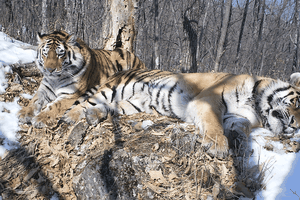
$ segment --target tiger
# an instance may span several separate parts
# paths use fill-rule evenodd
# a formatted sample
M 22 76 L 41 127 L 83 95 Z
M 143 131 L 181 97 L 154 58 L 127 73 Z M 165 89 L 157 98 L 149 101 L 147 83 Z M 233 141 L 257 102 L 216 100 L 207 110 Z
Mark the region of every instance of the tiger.
M 61 120 L 66 123 L 73 124 L 84 118 L 91 125 L 95 126 L 110 115 L 122 114 L 129 115 L 142 112 L 151 113 L 158 113 L 162 115 L 178 118 L 184 121 L 195 124 L 198 131 L 202 136 L 201 143 L 202 146 L 208 154 L 221 158 L 228 156 L 230 146 L 229 144 L 238 134 L 248 138 L 252 128 L 260 127 L 272 131 L 274 135 L 291 137 L 299 127 L 300 115 L 300 73 L 296 73 L 292 74 L 289 83 L 269 78 L 246 74 L 238 75 L 226 73 L 177 73 L 157 70 L 137 69 L 119 72 L 111 77 L 99 88 L 95 94 L 84 99 L 71 107 L 65 114 Z
M 20 123 L 30 123 L 37 128 L 42 128 L 46 126 L 54 126 L 59 118 L 65 113 L 81 95 L 104 83 L 112 75 L 120 71 L 131 69 L 146 68 L 144 63 L 136 56 L 132 53 L 121 48 L 116 48 L 112 51 L 101 49 L 92 49 L 79 38 L 64 31 L 55 31 L 49 34 L 37 34 L 38 45 L 37 52 L 36 65 L 43 76 L 42 80 L 35 94 L 27 106 L 20 110 L 19 115 L 19 119 Z

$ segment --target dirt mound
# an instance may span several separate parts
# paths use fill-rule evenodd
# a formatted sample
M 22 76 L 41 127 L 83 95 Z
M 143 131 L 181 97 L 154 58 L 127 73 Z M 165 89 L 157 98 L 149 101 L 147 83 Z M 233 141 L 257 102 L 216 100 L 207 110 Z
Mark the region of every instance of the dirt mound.
M 224 160 L 213 158 L 204 152 L 201 145 L 201 138 L 193 125 L 187 124 L 175 119 L 153 114 L 140 113 L 132 116 L 121 116 L 114 118 L 109 118 L 95 127 L 89 126 L 84 120 L 73 126 L 61 125 L 52 129 L 36 129 L 27 125 L 21 125 L 20 136 L 20 147 L 9 152 L 0 162 L 0 195 L 5 199 L 49 199 L 55 194 L 61 199 L 197 199 L 236 199 L 241 196 L 253 197 L 253 193 L 263 187 L 261 183 L 263 176 L 258 167 L 247 168 L 245 164 L 248 158 L 242 148 L 237 148 Z M 11 101 L 15 97 L 20 97 L 19 103 L 23 106 L 28 104 L 28 100 L 19 95 L 23 93 L 33 94 L 42 78 L 33 64 L 25 66 L 13 66 L 13 74 L 7 74 L 9 86 L 5 94 L 1 95 L 2 101 Z

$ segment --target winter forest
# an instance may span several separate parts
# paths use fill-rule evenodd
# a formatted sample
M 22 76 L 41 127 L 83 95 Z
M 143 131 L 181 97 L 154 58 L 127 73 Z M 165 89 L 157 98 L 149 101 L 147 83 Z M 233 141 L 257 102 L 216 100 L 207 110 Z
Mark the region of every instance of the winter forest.
M 292 71 L 299 71 L 299 1 L 295 0 L 229 0 L 225 1 L 209 0 L 155 0 L 151 1 L 145 0 L 138 1 L 134 0 L 89 1 L 69 0 L 62 1 L 48 0 L 38 1 L 34 0 L 24 1 L 0 1 L 0 28 L 6 33 L 15 38 L 31 44 L 36 44 L 36 32 L 46 33 L 58 29 L 63 29 L 80 37 L 93 48 L 102 48 L 111 49 L 115 46 L 125 46 L 136 53 L 146 64 L 150 68 L 188 72 L 199 72 L 218 71 L 234 73 L 247 73 L 254 74 L 287 80 Z M 115 40 L 118 36 L 119 42 Z
M 212 157 L 202 148 L 197 129 L 191 124 L 163 116 L 143 113 L 127 116 L 110 117 L 95 126 L 90 126 L 83 120 L 74 125 L 37 129 L 29 124 L 19 124 L 17 114 L 21 107 L 26 106 L 36 91 L 43 77 L 32 61 L 36 59 L 37 33 L 50 33 L 56 30 L 64 30 L 80 38 L 92 48 L 111 50 L 117 47 L 122 47 L 135 54 L 151 69 L 158 69 L 179 72 L 224 72 L 264 76 L 287 81 L 293 72 L 300 72 L 300 0 L 25 0 L 0 0 L 0 171 L 0 199 L 111 199 L 247 199 L 282 199 L 286 197 L 298 199 L 300 192 L 299 186 L 300 142 L 300 130 L 290 139 L 273 135 L 271 131 L 261 128 L 253 129 L 249 137 L 243 144 L 230 151 L 230 155 L 223 160 Z

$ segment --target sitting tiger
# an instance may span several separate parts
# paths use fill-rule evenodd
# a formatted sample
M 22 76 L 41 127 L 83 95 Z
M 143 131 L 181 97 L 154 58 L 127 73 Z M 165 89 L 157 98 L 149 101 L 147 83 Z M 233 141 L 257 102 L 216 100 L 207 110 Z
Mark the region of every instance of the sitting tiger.
M 36 128 L 43 128 L 46 124 L 50 126 L 56 124 L 56 118 L 60 118 L 73 104 L 79 97 L 92 88 L 103 83 L 111 76 L 117 72 L 130 69 L 145 68 L 145 64 L 138 59 L 135 55 L 121 48 L 117 48 L 112 51 L 97 49 L 91 49 L 80 39 L 63 31 L 56 31 L 50 34 L 42 34 L 38 33 L 37 37 L 38 41 L 38 46 L 36 64 L 43 75 L 41 83 L 36 93 L 30 102 L 28 106 L 23 108 L 19 113 L 20 122 L 25 123 L 31 122 Z
M 242 134 L 248 136 L 252 128 L 261 127 L 268 129 L 277 135 L 282 134 L 289 136 L 293 135 L 298 126 L 300 118 L 300 90 L 299 85 L 300 77 L 300 73 L 296 73 L 291 76 L 291 82 L 287 83 L 282 81 L 269 78 L 246 75 L 236 75 L 225 73 L 175 73 L 157 70 L 138 69 L 120 72 L 109 78 L 107 82 L 102 85 L 94 96 L 89 97 L 81 103 L 74 104 L 70 110 L 65 114 L 61 121 L 68 123 L 74 123 L 82 118 L 86 117 L 87 122 L 92 125 L 96 125 L 102 120 L 106 118 L 108 114 L 126 114 L 128 115 L 141 112 L 152 113 L 154 109 L 162 115 L 174 117 L 193 123 L 199 128 L 203 138 L 202 144 L 209 154 L 219 157 L 223 157 L 227 155 L 229 148 L 228 141 L 232 134 Z

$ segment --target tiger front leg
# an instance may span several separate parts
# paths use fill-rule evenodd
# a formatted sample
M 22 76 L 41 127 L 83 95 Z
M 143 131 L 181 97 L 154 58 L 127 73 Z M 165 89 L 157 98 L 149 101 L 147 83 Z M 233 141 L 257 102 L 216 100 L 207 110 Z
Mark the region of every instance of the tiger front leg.
M 86 109 L 86 119 L 89 125 L 91 125 L 95 126 L 105 119 L 106 119 L 109 112 L 108 111 L 108 107 L 103 104 L 97 104 L 97 105 L 90 107 Z
M 243 142 L 250 134 L 252 126 L 251 122 L 247 119 L 241 116 L 233 114 L 227 114 L 224 116 L 223 123 L 223 124 L 225 135 L 228 139 L 229 143 L 229 147 L 234 149 L 235 148 L 239 148 L 240 146 Z
M 72 98 L 58 99 L 53 102 L 48 104 L 45 109 L 44 109 L 36 116 L 32 119 L 32 123 L 35 128 L 42 128 L 46 126 L 51 127 L 52 127 L 57 124 L 58 121 L 66 111 L 66 110 L 72 106 L 75 101 L 77 97 Z
M 72 125 L 76 123 L 80 120 L 84 118 L 85 118 L 85 107 L 81 104 L 77 104 L 79 105 L 74 106 L 64 114 L 62 118 L 59 121 L 59 123 L 63 123 L 67 124 Z
M 109 110 L 105 105 L 105 104 L 100 103 L 90 104 L 90 102 L 86 101 L 86 102 L 79 104 L 75 106 L 70 110 L 65 113 L 64 116 L 60 119 L 60 123 L 74 124 L 78 122 L 80 120 L 86 117 L 86 121 L 90 124 L 88 125 L 94 125 L 94 126 L 101 122 L 103 120 L 107 118 L 108 110 Z
M 228 155 L 228 151 L 229 149 L 227 137 L 224 134 L 224 130 L 222 125 L 222 121 L 225 109 L 224 105 L 222 105 L 220 100 L 218 96 L 207 97 L 197 98 L 197 97 L 188 104 L 187 111 L 187 120 L 194 122 L 196 126 L 200 129 L 200 134 L 203 136 L 201 142 L 202 147 L 211 155 L 216 157 L 223 158 Z
M 18 114 L 19 122 L 24 123 L 31 123 L 31 122 L 35 115 L 36 115 L 41 111 L 42 107 L 49 103 L 45 98 L 45 97 L 42 92 L 41 92 L 38 90 L 27 106 L 22 108 L 19 112 Z

